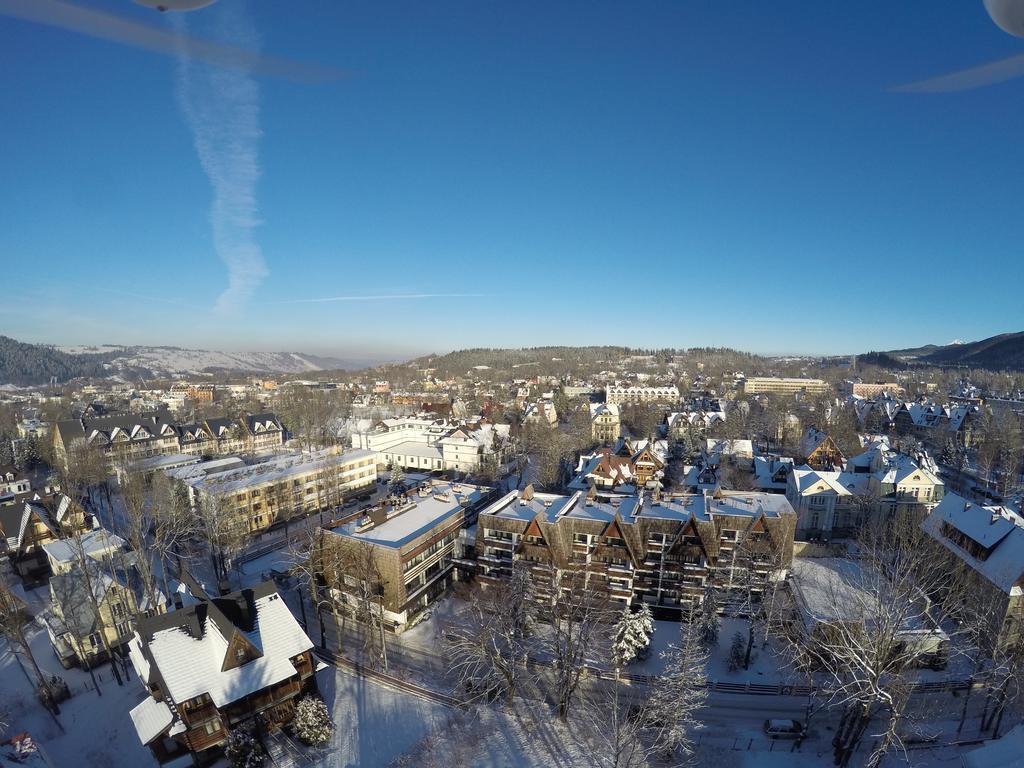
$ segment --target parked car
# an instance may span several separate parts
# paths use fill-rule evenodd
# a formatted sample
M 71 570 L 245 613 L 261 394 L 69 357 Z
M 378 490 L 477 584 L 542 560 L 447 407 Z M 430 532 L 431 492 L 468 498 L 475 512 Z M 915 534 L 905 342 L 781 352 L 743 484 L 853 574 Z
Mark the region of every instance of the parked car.
M 805 737 L 805 728 L 802 722 L 798 720 L 786 719 L 767 719 L 764 724 L 764 732 L 773 739 L 782 738 L 796 739 Z

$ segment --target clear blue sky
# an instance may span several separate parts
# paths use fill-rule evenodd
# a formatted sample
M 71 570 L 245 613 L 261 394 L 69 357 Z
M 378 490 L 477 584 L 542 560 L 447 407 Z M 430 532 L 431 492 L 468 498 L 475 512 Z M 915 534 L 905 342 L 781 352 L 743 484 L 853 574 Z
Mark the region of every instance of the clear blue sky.
M 470 346 L 613 343 L 646 346 L 726 345 L 762 352 L 848 352 L 974 338 L 1023 328 L 1024 78 L 959 94 L 895 94 L 890 87 L 1024 52 L 1024 41 L 1004 35 L 986 16 L 981 2 L 615 2 L 220 2 L 183 18 L 189 35 L 260 47 L 267 54 L 346 70 L 348 76 L 320 84 L 233 72 L 219 80 L 205 65 L 0 15 L 0 246 L 6 297 L 0 308 L 0 333 L 52 343 L 154 343 L 229 349 L 276 349 L 392 356 Z M 171 31 L 176 20 L 121 0 L 80 2 Z M 228 210 L 211 215 L 212 175 L 224 186 Z M 316 302 L 307 299 L 411 294 L 434 297 Z M 202 166 L 202 131 L 214 131 Z M 233 272 L 223 258 L 245 251 Z

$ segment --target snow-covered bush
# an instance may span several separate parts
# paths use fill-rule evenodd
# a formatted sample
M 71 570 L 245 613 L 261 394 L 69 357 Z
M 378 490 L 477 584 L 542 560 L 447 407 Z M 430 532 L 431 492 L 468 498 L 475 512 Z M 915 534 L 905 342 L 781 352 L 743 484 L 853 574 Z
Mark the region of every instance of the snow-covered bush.
M 615 626 L 612 652 L 615 665 L 620 669 L 637 657 L 650 643 L 650 635 L 653 631 L 653 622 L 650 611 L 646 605 L 642 605 L 640 611 L 632 612 L 627 606 L 624 610 Z
M 305 744 L 312 746 L 318 746 L 324 744 L 330 740 L 333 729 L 333 724 L 328 709 L 320 697 L 306 696 L 299 701 L 296 707 L 295 717 L 292 724 L 296 734 Z
M 265 754 L 261 746 L 251 734 L 243 730 L 237 730 L 230 733 L 224 747 L 225 754 L 233 768 L 260 768 L 264 765 Z

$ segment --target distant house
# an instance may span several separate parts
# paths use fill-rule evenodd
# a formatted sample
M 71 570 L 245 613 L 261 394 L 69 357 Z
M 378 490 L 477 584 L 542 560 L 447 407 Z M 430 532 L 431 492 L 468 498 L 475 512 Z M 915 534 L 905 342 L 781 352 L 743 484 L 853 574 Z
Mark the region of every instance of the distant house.
M 556 425 L 558 421 L 558 414 L 552 401 L 543 399 L 530 403 L 525 407 L 523 417 L 523 423 L 528 424 L 539 424 L 551 427 Z
M 810 426 L 800 441 L 798 451 L 803 462 L 814 469 L 830 471 L 842 470 L 845 466 L 846 458 L 833 439 L 828 435 L 815 427 Z
M 589 407 L 592 430 L 592 438 L 599 442 L 613 442 L 619 438 L 621 429 L 620 409 L 617 404 L 591 403 Z
M 82 531 L 92 529 L 93 517 L 64 493 L 45 496 L 34 494 L 31 500 L 11 505 L 0 506 L 0 555 L 6 552 L 15 571 L 27 584 L 40 583 L 50 574 L 49 562 L 43 546 L 58 540 L 69 531 Z
M 151 695 L 129 712 L 140 741 L 150 748 L 158 762 L 164 763 L 191 755 L 196 764 L 205 764 L 216 757 L 231 730 L 254 725 L 266 731 L 273 731 L 292 720 L 297 697 L 315 689 L 313 645 L 270 582 L 214 598 L 188 574 L 183 574 L 184 591 L 181 607 L 166 614 L 139 619 L 137 631 L 129 643 L 130 661 Z

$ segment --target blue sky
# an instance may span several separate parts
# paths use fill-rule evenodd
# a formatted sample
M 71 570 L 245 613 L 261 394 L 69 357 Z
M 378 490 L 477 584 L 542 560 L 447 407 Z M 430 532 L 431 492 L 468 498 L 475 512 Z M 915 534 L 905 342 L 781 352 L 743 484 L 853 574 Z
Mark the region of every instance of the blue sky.
M 79 2 L 133 20 L 344 71 L 345 77 L 319 83 L 231 72 L 0 15 L 0 147 L 0 246 L 7 297 L 0 309 L 0 332 L 25 340 L 58 343 L 153 343 L 228 349 L 280 349 L 390 357 L 469 346 L 612 343 L 645 346 L 727 345 L 760 352 L 841 353 L 981 337 L 1021 328 L 1024 78 L 961 93 L 895 94 L 894 86 L 1024 52 L 1024 42 L 998 30 L 978 2 L 643 2 L 246 3 L 228 0 L 174 19 L 121 0 Z M 334 297 L 398 295 L 421 298 L 309 301 Z

